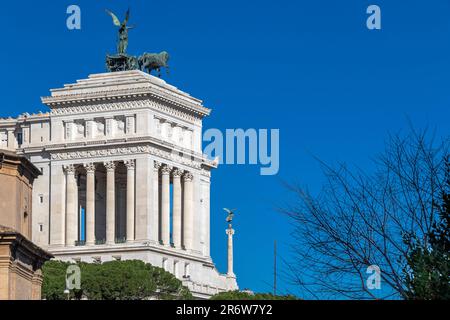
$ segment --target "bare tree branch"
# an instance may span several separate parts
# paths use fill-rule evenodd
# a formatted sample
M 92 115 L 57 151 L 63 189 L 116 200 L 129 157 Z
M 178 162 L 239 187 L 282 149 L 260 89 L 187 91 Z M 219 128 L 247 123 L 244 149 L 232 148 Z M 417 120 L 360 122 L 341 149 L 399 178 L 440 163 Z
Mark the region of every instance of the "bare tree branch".
M 302 288 L 305 294 L 313 298 L 326 297 L 368 299 L 401 298 L 405 294 L 403 269 L 407 254 L 407 247 L 402 240 L 404 236 L 412 233 L 425 240 L 436 218 L 435 205 L 443 189 L 445 178 L 445 168 L 444 161 L 449 149 L 449 138 L 436 145 L 435 138 L 425 130 L 419 133 L 415 131 L 404 137 L 398 135 L 388 136 L 385 151 L 374 159 L 375 171 L 369 175 L 360 169 L 352 170 L 342 163 L 335 168 L 318 159 L 327 181 L 319 195 L 312 195 L 307 189 L 295 184 L 284 184 L 296 197 L 296 202 L 279 209 L 290 218 L 294 225 L 292 253 L 294 258 L 287 264 L 292 283 Z M 368 290 L 366 282 L 366 269 L 373 264 L 381 268 L 382 290 Z

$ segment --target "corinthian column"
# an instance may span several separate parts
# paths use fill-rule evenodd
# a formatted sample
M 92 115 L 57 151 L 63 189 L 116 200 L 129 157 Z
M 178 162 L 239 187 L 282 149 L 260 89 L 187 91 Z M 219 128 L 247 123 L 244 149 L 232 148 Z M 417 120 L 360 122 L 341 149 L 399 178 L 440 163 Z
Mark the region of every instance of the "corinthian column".
M 184 236 L 183 243 L 186 250 L 192 250 L 193 246 L 193 226 L 194 222 L 193 215 L 193 176 L 191 172 L 186 172 L 183 177 L 184 183 L 184 219 L 183 223 L 184 229 L 183 234 Z
M 150 231 L 150 240 L 156 243 L 162 238 L 160 231 L 160 221 L 161 223 L 160 214 L 160 203 L 161 205 L 160 196 L 160 184 L 159 175 L 162 164 L 154 160 L 153 183 L 153 211 L 151 214 Z
M 181 240 L 182 228 L 182 200 L 181 181 L 181 177 L 184 171 L 177 169 L 175 169 L 172 174 L 173 178 L 173 243 L 175 248 L 181 248 L 181 244 L 182 238 Z
M 127 168 L 127 183 L 126 216 L 126 234 L 127 242 L 131 242 L 135 240 L 135 181 L 135 160 L 129 160 L 124 162 Z
M 162 243 L 166 246 L 170 246 L 170 173 L 172 169 L 171 166 L 163 165 L 161 169 L 162 180 L 161 208 L 161 239 Z
M 65 172 L 66 176 L 66 224 L 65 228 L 66 232 L 66 246 L 74 246 L 78 238 L 78 221 L 77 210 L 78 205 L 76 187 L 77 189 L 77 184 L 75 174 L 76 169 L 73 165 L 69 165 L 64 167 Z
M 87 179 L 86 182 L 86 213 L 85 217 L 86 221 L 86 245 L 91 246 L 95 244 L 95 183 L 95 172 L 96 168 L 94 163 L 89 163 L 84 165 L 86 172 Z
M 112 162 L 105 162 L 104 165 L 107 170 L 107 182 L 106 203 L 106 243 L 110 245 L 115 243 L 115 173 L 116 163 Z

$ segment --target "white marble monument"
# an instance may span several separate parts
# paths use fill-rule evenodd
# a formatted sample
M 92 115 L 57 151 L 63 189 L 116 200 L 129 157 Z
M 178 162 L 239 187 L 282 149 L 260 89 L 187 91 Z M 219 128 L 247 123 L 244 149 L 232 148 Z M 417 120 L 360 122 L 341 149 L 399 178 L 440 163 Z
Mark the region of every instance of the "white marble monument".
M 238 289 L 234 274 L 222 275 L 216 269 L 210 256 L 210 188 L 211 170 L 217 166 L 204 156 L 201 149 L 202 121 L 210 112 L 200 101 L 155 77 L 140 71 L 126 71 L 113 73 L 95 74 L 59 89 L 51 89 L 51 96 L 42 98 L 43 103 L 51 109 L 48 113 L 24 114 L 16 118 L 0 119 L 0 148 L 14 150 L 30 159 L 43 173 L 34 183 L 33 210 L 33 241 L 53 254 L 58 259 L 66 261 L 103 262 L 114 260 L 138 259 L 163 268 L 175 275 L 199 298 L 206 298 L 219 292 Z

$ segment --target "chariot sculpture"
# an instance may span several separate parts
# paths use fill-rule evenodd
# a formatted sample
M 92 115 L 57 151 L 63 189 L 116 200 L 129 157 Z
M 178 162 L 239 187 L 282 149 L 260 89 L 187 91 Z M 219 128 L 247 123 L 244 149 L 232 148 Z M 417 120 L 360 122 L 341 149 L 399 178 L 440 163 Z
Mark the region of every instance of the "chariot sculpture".
M 161 68 L 166 68 L 167 74 L 169 68 L 168 64 L 169 58 L 169 54 L 164 51 L 160 53 L 145 53 L 140 56 L 133 56 L 126 53 L 128 46 L 128 30 L 135 28 L 128 25 L 130 14 L 130 10 L 128 9 L 125 16 L 125 18 L 122 23 L 113 12 L 106 10 L 107 13 L 112 17 L 113 23 L 115 26 L 119 27 L 118 31 L 117 54 L 113 55 L 107 55 L 106 60 L 106 67 L 111 72 L 134 70 L 141 70 L 150 74 L 154 71 L 156 71 L 158 76 L 161 77 Z

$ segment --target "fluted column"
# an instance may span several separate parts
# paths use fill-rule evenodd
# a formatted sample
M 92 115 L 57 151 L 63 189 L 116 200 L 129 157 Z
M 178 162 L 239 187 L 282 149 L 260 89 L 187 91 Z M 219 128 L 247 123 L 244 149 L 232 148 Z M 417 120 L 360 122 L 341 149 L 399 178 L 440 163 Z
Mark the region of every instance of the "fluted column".
M 183 227 L 183 234 L 184 236 L 183 243 L 186 250 L 192 250 L 193 246 L 193 226 L 194 222 L 193 211 L 193 176 L 191 172 L 186 172 L 183 177 L 184 185 L 184 206 L 183 210 L 184 214 Z
M 162 181 L 161 196 L 161 239 L 162 243 L 166 246 L 170 246 L 170 173 L 172 169 L 171 166 L 163 165 L 161 169 L 161 176 Z
M 182 241 L 181 237 L 182 233 L 182 196 L 181 181 L 181 177 L 184 171 L 177 169 L 175 169 L 172 174 L 173 178 L 173 224 L 172 228 L 173 236 L 172 234 L 173 239 L 173 243 L 175 248 L 181 248 Z
M 106 201 L 106 244 L 115 244 L 115 173 L 116 163 L 112 162 L 105 162 L 104 164 L 106 168 L 107 172 L 107 180 Z
M 160 198 L 160 181 L 159 177 L 160 169 L 162 165 L 160 162 L 154 161 L 153 184 L 153 208 L 154 212 L 152 214 L 152 219 L 153 225 L 150 226 L 151 230 L 150 235 L 151 240 L 158 242 L 162 238 L 160 233 L 161 231 L 160 226 L 161 222 L 160 213 L 160 207 L 161 203 Z
M 66 220 L 65 233 L 66 237 L 65 242 L 66 246 L 74 246 L 78 238 L 78 223 L 77 210 L 78 205 L 76 187 L 77 189 L 77 184 L 75 176 L 75 169 L 74 165 L 66 165 L 64 169 L 66 176 Z
M 95 244 L 95 183 L 95 172 L 96 168 L 94 163 L 89 163 L 84 165 L 86 172 L 86 210 L 85 214 L 86 228 L 86 245 L 91 246 Z
M 127 168 L 127 184 L 126 213 L 126 234 L 127 242 L 131 242 L 135 240 L 135 160 L 129 160 L 124 162 Z

